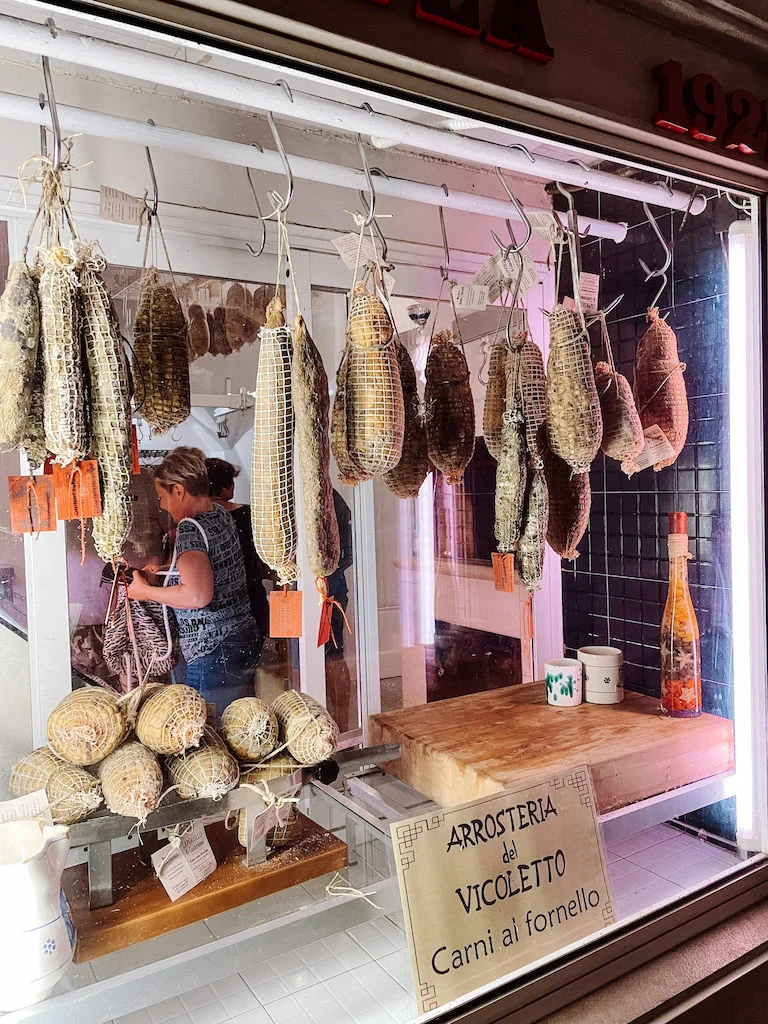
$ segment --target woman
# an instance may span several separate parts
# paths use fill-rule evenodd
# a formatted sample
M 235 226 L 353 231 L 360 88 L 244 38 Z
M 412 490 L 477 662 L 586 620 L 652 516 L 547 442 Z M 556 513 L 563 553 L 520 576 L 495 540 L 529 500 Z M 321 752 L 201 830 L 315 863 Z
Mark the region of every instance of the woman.
M 174 609 L 179 627 L 181 649 L 188 666 L 186 683 L 198 690 L 207 702 L 215 705 L 217 722 L 225 706 L 238 698 L 254 694 L 254 677 L 262 642 L 262 636 L 251 614 L 243 556 L 235 525 L 230 514 L 211 501 L 204 453 L 197 448 L 178 447 L 154 471 L 154 481 L 161 508 L 167 511 L 177 525 L 173 560 L 164 587 L 152 586 L 141 573 L 135 572 L 127 594 L 136 600 L 152 600 Z M 145 571 L 156 572 L 159 566 L 149 565 Z
M 253 537 L 250 506 L 233 502 L 235 480 L 241 471 L 226 460 L 209 457 L 206 461 L 209 483 L 209 492 L 212 500 L 231 514 L 235 524 L 243 553 L 248 591 L 252 615 L 263 636 L 269 632 L 269 604 L 263 581 L 272 577 L 271 570 L 262 562 L 256 551 Z

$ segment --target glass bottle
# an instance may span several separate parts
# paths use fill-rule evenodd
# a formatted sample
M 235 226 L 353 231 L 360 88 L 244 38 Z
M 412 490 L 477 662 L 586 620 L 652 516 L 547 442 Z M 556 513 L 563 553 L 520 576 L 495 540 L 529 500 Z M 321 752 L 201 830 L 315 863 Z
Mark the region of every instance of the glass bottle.
M 683 512 L 670 512 L 668 541 L 670 572 L 668 594 L 661 627 L 661 703 L 663 713 L 672 717 L 695 717 L 701 715 L 702 703 L 700 644 L 698 625 L 689 590 L 687 561 L 691 557 L 688 549 L 687 514 Z

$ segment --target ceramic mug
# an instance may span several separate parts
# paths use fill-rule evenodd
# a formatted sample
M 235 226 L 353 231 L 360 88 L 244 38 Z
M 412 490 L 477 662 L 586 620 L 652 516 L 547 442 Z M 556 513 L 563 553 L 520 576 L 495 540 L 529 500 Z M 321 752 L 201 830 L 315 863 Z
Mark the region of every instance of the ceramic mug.
M 619 648 L 604 646 L 589 646 L 578 649 L 577 656 L 583 667 L 584 700 L 589 703 L 612 704 L 622 702 L 624 698 L 622 674 L 623 653 Z
M 577 659 L 563 658 L 545 662 L 545 673 L 548 704 L 557 707 L 572 707 L 580 705 L 582 701 L 582 665 Z

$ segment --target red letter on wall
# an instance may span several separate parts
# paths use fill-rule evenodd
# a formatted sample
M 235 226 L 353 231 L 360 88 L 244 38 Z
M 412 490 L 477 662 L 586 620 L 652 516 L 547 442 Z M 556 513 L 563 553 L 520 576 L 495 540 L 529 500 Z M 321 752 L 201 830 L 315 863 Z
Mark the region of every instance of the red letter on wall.
M 554 50 L 547 41 L 537 0 L 497 0 L 489 28 L 483 35 L 483 41 L 497 47 L 515 51 L 518 55 L 547 64 L 554 58 Z
M 479 0 L 465 0 L 457 5 L 451 4 L 450 0 L 416 0 L 414 7 L 414 14 L 419 19 L 436 24 L 470 38 L 478 35 L 480 31 L 480 23 Z

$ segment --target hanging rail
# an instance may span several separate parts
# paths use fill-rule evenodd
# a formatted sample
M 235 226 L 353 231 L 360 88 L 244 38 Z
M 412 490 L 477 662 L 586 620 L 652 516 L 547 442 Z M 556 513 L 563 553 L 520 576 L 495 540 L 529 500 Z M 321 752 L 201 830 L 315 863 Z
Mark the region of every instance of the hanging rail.
M 280 153 L 243 143 L 203 136 L 194 133 L 57 103 L 60 124 L 65 131 L 160 148 L 238 166 L 284 175 L 285 165 Z M 506 199 L 498 199 L 451 189 L 446 197 L 442 187 L 390 176 L 376 175 L 376 194 L 505 219 L 521 220 L 518 210 Z M 293 175 L 298 178 L 360 191 L 369 187 L 363 170 L 292 155 L 289 163 Z M 0 118 L 34 124 L 47 123 L 47 119 L 37 100 L 8 93 L 0 93 Z M 621 241 L 626 237 L 627 225 L 580 217 L 580 229 L 589 228 L 590 235 Z M 664 192 L 656 188 L 653 200 L 658 203 Z M 534 212 L 533 208 L 525 207 L 526 214 Z
M 0 16 L 0 38 L 4 47 L 69 62 L 79 66 L 115 73 L 115 69 L 129 77 L 223 101 L 236 107 L 286 116 L 338 131 L 378 136 L 408 147 L 464 161 L 591 189 L 610 194 L 698 214 L 706 207 L 706 198 L 675 190 L 663 195 L 653 184 L 537 154 L 533 161 L 517 148 L 476 139 L 370 110 L 312 95 L 284 89 L 282 85 L 262 82 L 237 74 L 60 29 L 53 35 L 47 26 L 8 16 Z

